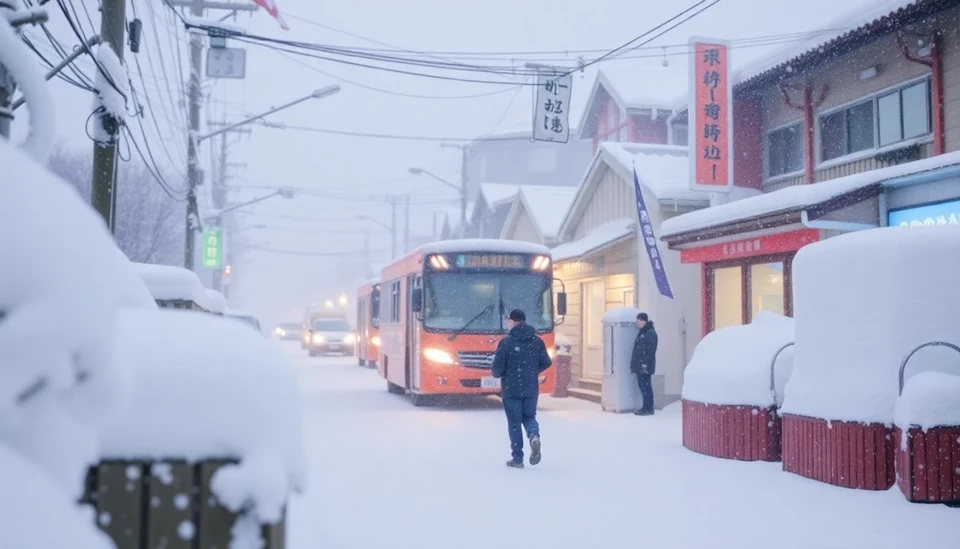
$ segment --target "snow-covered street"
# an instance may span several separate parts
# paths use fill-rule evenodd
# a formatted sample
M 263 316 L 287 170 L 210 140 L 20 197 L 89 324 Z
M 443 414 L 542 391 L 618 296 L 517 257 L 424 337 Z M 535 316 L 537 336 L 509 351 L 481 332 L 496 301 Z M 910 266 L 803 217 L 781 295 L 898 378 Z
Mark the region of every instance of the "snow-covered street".
M 509 455 L 505 421 L 498 401 L 475 401 L 458 408 L 443 406 L 415 409 L 405 398 L 388 394 L 376 371 L 358 367 L 350 357 L 310 358 L 294 344 L 284 347 L 297 363 L 305 404 L 305 437 L 310 465 L 308 494 L 294 501 L 289 517 L 289 545 L 292 549 L 521 548 L 610 548 L 642 545 L 660 548 L 789 548 L 942 546 L 960 534 L 958 511 L 944 506 L 909 504 L 896 489 L 881 493 L 842 489 L 781 472 L 779 463 L 739 462 L 703 457 L 681 447 L 680 408 L 675 405 L 652 418 L 602 413 L 597 405 L 578 400 L 542 398 L 540 415 L 545 455 L 541 465 L 516 471 L 502 465 Z

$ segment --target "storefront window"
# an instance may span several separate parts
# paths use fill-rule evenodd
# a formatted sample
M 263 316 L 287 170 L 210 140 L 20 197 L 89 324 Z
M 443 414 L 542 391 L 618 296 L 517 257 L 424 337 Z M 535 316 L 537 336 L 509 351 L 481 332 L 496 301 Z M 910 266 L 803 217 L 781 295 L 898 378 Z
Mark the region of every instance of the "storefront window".
M 762 311 L 767 311 L 779 314 L 784 314 L 784 265 L 781 261 L 776 263 L 754 264 L 750 266 L 750 279 L 749 284 L 751 296 L 751 317 Z
M 718 268 L 712 269 L 711 286 L 713 329 L 718 329 L 733 326 L 737 326 L 743 324 L 742 311 L 743 290 L 742 281 L 742 266 Z

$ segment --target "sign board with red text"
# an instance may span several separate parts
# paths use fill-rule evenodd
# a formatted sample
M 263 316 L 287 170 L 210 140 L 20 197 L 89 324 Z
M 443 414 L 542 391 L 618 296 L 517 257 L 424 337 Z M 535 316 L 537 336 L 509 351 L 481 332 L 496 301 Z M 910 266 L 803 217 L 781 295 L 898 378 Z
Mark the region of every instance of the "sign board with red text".
M 681 250 L 681 263 L 706 263 L 790 252 L 798 250 L 804 246 L 820 240 L 820 231 L 815 229 L 802 229 L 783 233 L 753 237 L 688 249 Z
M 731 49 L 728 41 L 708 38 L 692 37 L 690 43 L 692 59 L 690 65 L 690 94 L 691 100 L 689 110 L 690 154 L 691 170 L 690 189 L 697 191 L 730 193 L 733 185 L 733 131 Z

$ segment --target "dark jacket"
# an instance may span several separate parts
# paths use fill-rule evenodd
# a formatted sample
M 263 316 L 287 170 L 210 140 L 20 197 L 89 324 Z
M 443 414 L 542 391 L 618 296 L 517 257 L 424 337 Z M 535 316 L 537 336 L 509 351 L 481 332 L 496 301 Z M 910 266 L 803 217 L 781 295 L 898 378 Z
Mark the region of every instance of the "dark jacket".
M 639 332 L 635 340 L 632 353 L 630 368 L 633 373 L 643 373 L 642 365 L 647 365 L 645 374 L 654 375 L 656 367 L 656 354 L 658 343 L 658 337 L 654 327 L 653 321 L 648 321 L 644 327 Z
M 492 366 L 493 377 L 502 379 L 501 394 L 502 398 L 527 398 L 539 396 L 539 375 L 550 367 L 552 363 L 543 340 L 536 335 L 535 329 L 523 322 L 515 327 L 499 342 Z

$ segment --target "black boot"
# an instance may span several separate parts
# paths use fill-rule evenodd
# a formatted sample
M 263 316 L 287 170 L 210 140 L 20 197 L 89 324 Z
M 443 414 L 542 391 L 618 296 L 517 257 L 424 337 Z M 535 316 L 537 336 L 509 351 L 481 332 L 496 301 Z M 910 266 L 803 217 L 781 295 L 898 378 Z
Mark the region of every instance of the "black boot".
M 541 451 L 541 443 L 539 435 L 536 435 L 530 438 L 531 453 L 530 460 L 530 464 L 533 466 L 539 464 L 542 458 Z
M 511 459 L 506 462 L 506 466 L 508 467 L 521 469 L 524 468 L 524 464 L 522 460 Z

